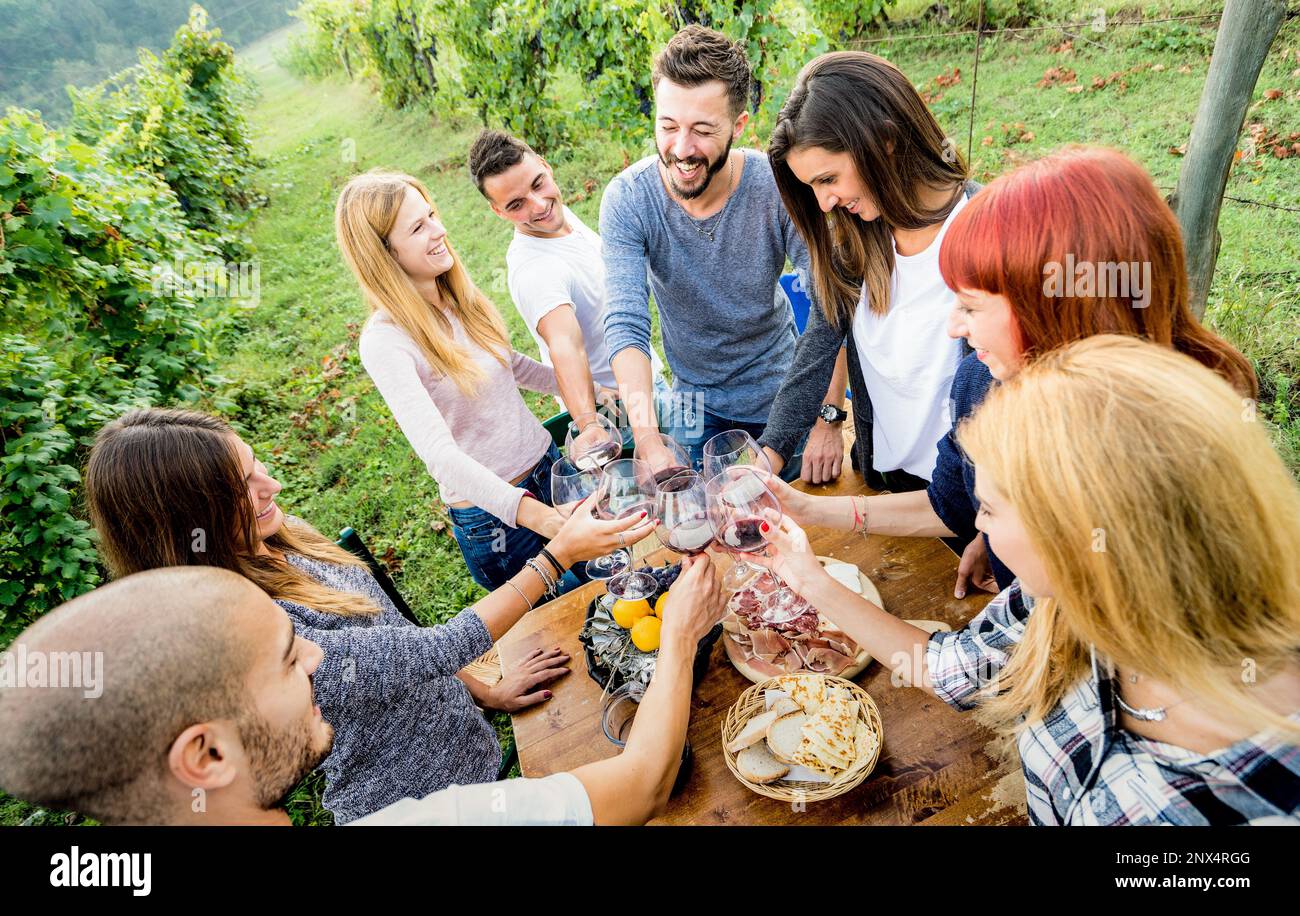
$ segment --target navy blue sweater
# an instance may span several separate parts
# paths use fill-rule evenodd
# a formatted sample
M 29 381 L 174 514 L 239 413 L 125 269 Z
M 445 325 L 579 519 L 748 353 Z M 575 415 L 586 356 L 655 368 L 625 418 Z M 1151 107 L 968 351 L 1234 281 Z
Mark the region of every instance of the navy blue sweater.
M 949 529 L 967 543 L 978 534 L 975 524 L 979 503 L 975 495 L 975 469 L 956 443 L 956 431 L 958 424 L 972 413 L 982 402 L 994 381 L 986 365 L 972 352 L 965 356 L 957 368 L 950 391 L 953 426 L 938 444 L 937 462 L 927 493 L 935 512 Z M 1007 589 L 1016 576 L 988 549 L 988 555 L 991 569 L 1000 589 Z

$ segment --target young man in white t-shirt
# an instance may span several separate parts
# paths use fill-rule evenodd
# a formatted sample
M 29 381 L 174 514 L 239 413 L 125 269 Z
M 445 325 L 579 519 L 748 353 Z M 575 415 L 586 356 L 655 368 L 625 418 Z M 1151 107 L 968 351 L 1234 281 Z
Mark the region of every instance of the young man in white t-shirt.
M 499 130 L 484 130 L 471 148 L 468 164 L 472 178 L 497 215 L 516 226 L 507 254 L 508 286 L 512 300 L 539 347 L 542 362 L 555 368 L 562 402 L 577 422 L 590 420 L 598 403 L 611 403 L 618 390 L 604 338 L 605 280 L 600 237 L 565 206 L 550 165 L 524 142 Z M 661 403 L 669 394 L 662 376 L 662 363 L 657 353 L 652 356 L 656 401 Z

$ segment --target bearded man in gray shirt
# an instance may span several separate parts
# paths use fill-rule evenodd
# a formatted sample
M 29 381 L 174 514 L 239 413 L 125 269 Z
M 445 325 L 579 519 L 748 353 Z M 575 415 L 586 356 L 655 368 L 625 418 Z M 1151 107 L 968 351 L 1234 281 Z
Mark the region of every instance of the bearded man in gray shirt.
M 656 300 L 666 356 L 673 375 L 672 426 L 664 431 L 683 446 L 698 467 L 704 442 L 721 431 L 743 428 L 756 438 L 762 434 L 772 402 L 793 357 L 796 332 L 790 305 L 777 283 L 788 259 L 807 277 L 808 253 L 782 203 L 766 156 L 755 150 L 731 148 L 749 122 L 750 70 L 742 47 L 717 32 L 693 24 L 677 33 L 654 62 L 656 154 L 629 166 L 607 186 L 601 205 L 600 230 L 606 275 L 605 343 L 641 456 L 659 469 L 672 463 L 661 441 L 652 398 L 650 291 Z M 844 452 L 839 424 L 822 422 L 813 427 L 803 461 L 814 455 L 819 467 L 833 459 L 836 475 Z M 842 352 L 826 400 L 839 408 L 844 400 L 846 371 Z M 798 475 L 800 462 L 791 460 L 782 476 Z

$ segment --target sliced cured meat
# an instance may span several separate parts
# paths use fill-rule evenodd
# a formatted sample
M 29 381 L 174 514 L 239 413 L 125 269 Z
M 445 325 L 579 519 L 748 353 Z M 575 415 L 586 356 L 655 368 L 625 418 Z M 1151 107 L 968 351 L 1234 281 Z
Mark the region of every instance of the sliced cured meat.
M 807 650 L 804 659 L 804 664 L 807 670 L 834 675 L 838 675 L 852 664 L 852 658 L 834 650 L 822 647 L 815 647 Z
M 768 572 L 764 572 L 751 581 L 747 587 L 747 589 L 759 595 L 766 595 L 774 592 L 781 587 L 781 583 Z
M 754 630 L 751 635 L 753 653 L 761 658 L 775 663 L 778 657 L 790 651 L 792 645 L 778 633 L 768 629 Z

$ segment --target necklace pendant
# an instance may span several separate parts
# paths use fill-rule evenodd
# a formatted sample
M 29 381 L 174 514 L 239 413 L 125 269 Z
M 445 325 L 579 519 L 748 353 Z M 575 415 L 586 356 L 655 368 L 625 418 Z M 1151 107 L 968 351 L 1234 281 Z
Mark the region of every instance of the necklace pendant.
M 1129 705 L 1117 691 L 1115 696 L 1121 708 L 1135 719 L 1147 722 L 1159 722 L 1165 720 L 1167 716 L 1167 707 L 1147 708 L 1140 708 Z

